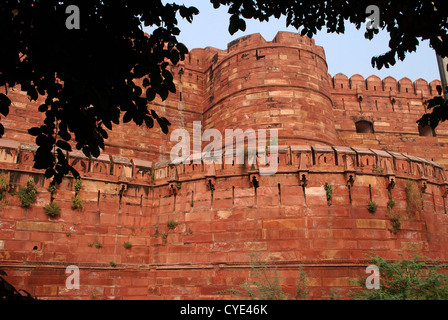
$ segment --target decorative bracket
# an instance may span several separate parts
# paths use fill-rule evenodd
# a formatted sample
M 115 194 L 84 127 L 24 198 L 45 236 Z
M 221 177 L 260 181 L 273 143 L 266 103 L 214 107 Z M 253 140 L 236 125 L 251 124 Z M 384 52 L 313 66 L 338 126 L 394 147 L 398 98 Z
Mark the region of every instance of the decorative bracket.
M 128 187 L 128 182 L 129 182 L 125 174 L 124 166 L 123 166 L 120 174 L 118 182 L 119 182 L 119 192 L 122 196 L 127 189 Z
M 171 166 L 173 167 L 173 171 L 168 181 L 168 183 L 170 194 L 176 194 L 178 189 L 180 189 L 179 186 L 180 186 L 179 179 L 176 166 Z
M 343 156 L 344 162 L 344 173 L 347 183 L 347 185 L 353 186 L 353 185 L 355 181 L 356 173 L 352 157 L 348 156 L 349 155 L 345 155 Z
M 211 164 L 207 170 L 207 172 L 205 176 L 205 180 L 206 184 L 208 190 L 214 190 L 215 187 L 214 187 L 216 179 L 216 172 L 215 165 L 216 164 L 212 163 Z
M 444 181 L 443 185 L 442 186 L 442 190 L 443 192 L 442 197 L 446 198 L 447 196 L 448 198 L 448 181 Z
M 251 166 L 249 172 L 249 181 L 251 185 L 255 188 L 258 188 L 260 183 L 259 168 L 258 163 L 256 157 L 254 157 L 253 159 L 252 157 Z M 248 160 L 249 162 L 249 157 Z
M 309 170 L 306 164 L 306 160 L 303 154 L 301 154 L 300 158 L 299 169 L 298 167 L 299 182 L 300 186 L 305 187 L 306 187 L 309 180 L 308 178 Z
M 389 161 L 385 160 L 386 170 L 385 175 L 388 180 L 388 184 L 387 189 L 391 190 L 392 189 L 393 189 L 396 183 L 395 180 L 395 174 Z
M 419 180 L 419 186 L 422 193 L 426 193 L 425 192 L 427 188 L 427 186 L 428 178 L 423 176 Z
M 259 176 L 258 172 L 251 172 L 253 173 L 249 173 L 249 178 L 250 182 L 254 188 L 258 188 L 259 186 Z

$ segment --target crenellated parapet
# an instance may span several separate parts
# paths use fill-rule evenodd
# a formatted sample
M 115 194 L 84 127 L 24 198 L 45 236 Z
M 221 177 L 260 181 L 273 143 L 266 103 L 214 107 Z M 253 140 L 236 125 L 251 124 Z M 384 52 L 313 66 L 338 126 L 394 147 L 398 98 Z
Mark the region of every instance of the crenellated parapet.
M 103 154 L 97 158 L 87 157 L 78 151 L 68 153 L 68 161 L 80 174 L 82 179 L 106 181 L 113 183 L 144 185 L 157 188 L 161 186 L 199 180 L 203 180 L 205 185 L 213 184 L 220 179 L 225 179 L 230 176 L 247 177 L 248 182 L 252 183 L 254 174 L 259 185 L 262 176 L 275 178 L 276 175 L 297 175 L 297 182 L 300 186 L 301 173 L 306 174 L 307 183 L 311 183 L 313 174 L 327 173 L 345 175 L 347 182 L 351 179 L 355 181 L 357 176 L 367 176 L 384 177 L 388 182 L 390 178 L 417 181 L 423 186 L 432 185 L 436 188 L 441 188 L 448 184 L 447 173 L 443 166 L 429 160 L 406 154 L 368 148 L 314 145 L 278 146 L 278 154 L 277 165 L 273 166 L 269 154 L 261 153 L 256 156 L 251 153 L 246 154 L 244 164 L 238 164 L 237 153 L 235 149 L 232 156 L 222 155 L 221 163 L 210 163 L 205 157 L 205 153 L 194 155 L 186 159 L 181 159 L 174 164 L 169 161 L 153 162 L 140 159 L 130 159 L 125 157 Z M 2 169 L 23 172 L 44 174 L 41 170 L 32 169 L 34 154 L 38 146 L 30 144 L 20 143 L 16 141 L 1 139 L 0 144 L 0 163 Z M 196 162 L 192 159 L 202 159 Z
M 408 78 L 405 77 L 397 81 L 396 79 L 390 76 L 382 79 L 374 75 L 372 75 L 366 78 L 358 74 L 352 75 L 350 78 L 340 72 L 331 78 L 332 90 L 336 93 L 351 92 L 355 92 L 369 94 L 387 94 L 404 96 L 409 97 L 414 96 L 420 98 L 428 99 L 438 95 L 437 86 L 441 84 L 440 80 L 434 80 L 428 83 L 426 80 L 420 78 L 413 82 Z

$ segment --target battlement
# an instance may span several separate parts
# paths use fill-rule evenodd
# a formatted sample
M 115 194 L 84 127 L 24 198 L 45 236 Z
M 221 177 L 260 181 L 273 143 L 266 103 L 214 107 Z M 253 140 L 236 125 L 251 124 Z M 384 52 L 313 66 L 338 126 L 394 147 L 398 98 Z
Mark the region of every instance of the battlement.
M 301 185 L 302 173 L 306 178 L 314 173 L 323 173 L 342 174 L 353 179 L 358 175 L 381 177 L 385 178 L 389 182 L 393 179 L 413 180 L 425 188 L 429 185 L 433 185 L 438 188 L 445 188 L 448 184 L 446 170 L 439 164 L 416 156 L 367 148 L 354 148 L 338 146 L 323 146 L 293 145 L 291 146 L 278 146 L 278 159 L 271 159 L 269 154 L 262 153 L 255 156 L 250 152 L 245 155 L 244 164 L 237 164 L 237 153 L 235 149 L 231 157 L 223 154 L 221 163 L 206 163 L 202 160 L 196 164 L 188 159 L 180 159 L 187 163 L 165 161 L 153 163 L 149 161 L 118 156 L 103 154 L 97 158 L 88 158 L 80 152 L 68 152 L 68 161 L 81 175 L 82 179 L 106 181 L 127 186 L 135 184 L 139 186 L 158 187 L 165 185 L 176 186 L 185 182 L 204 180 L 204 185 L 210 186 L 211 181 L 232 176 L 247 176 L 248 182 L 254 187 L 254 177 L 258 187 L 263 174 L 260 169 L 273 167 L 268 161 L 276 161 L 277 165 L 271 171 L 268 176 L 287 174 L 298 175 L 297 185 Z M 3 170 L 44 174 L 41 170 L 32 169 L 32 162 L 37 146 L 16 141 L 1 139 L 0 144 L 0 160 Z M 196 155 L 192 154 L 190 159 L 204 159 L 206 153 Z
M 372 93 L 374 92 L 379 94 L 383 92 L 394 94 L 407 95 L 414 95 L 420 98 L 423 96 L 426 99 L 438 95 L 436 87 L 441 84 L 441 80 L 434 80 L 428 83 L 426 80 L 420 78 L 413 82 L 408 78 L 405 77 L 397 81 L 396 79 L 390 76 L 383 79 L 381 79 L 373 74 L 366 79 L 362 76 L 358 74 L 353 75 L 349 78 L 340 72 L 331 78 L 333 90 L 334 89 L 339 92 L 353 90 L 359 92 L 364 92 L 366 91 Z

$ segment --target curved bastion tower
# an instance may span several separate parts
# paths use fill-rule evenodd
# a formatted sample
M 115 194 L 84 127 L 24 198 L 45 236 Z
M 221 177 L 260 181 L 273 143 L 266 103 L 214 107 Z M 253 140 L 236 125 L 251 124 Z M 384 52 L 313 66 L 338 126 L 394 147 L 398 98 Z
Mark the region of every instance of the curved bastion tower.
M 81 174 L 81 189 L 76 192 L 73 177 L 67 176 L 52 196 L 62 211 L 57 217 L 48 217 L 43 208 L 52 199 L 43 172 L 32 168 L 36 146 L 26 130 L 40 124 L 39 102 L 30 102 L 25 93 L 17 89 L 7 92 L 13 103 L 9 116 L 1 121 L 6 129 L 0 144 L 0 168 L 8 189 L 0 202 L 0 268 L 8 274 L 7 281 L 41 299 L 90 299 L 93 294 L 99 299 L 221 299 L 230 297 L 216 292 L 237 287 L 250 276 L 250 253 L 259 252 L 279 273 L 284 290 L 294 298 L 298 268 L 303 267 L 308 277 L 309 299 L 321 299 L 334 288 L 343 298 L 352 287 L 350 280 L 366 274 L 366 254 L 375 253 L 387 259 L 409 258 L 416 252 L 432 259 L 448 260 L 447 170 L 448 160 L 448 126 L 442 122 L 435 131 L 415 123 L 426 111 L 426 101 L 437 94 L 438 79 L 433 81 L 369 77 L 328 74 L 324 51 L 310 39 L 294 33 L 279 32 L 271 42 L 256 34 L 234 40 L 225 51 L 214 48 L 193 49 L 184 61 L 172 67 L 177 92 L 164 101 L 156 100 L 149 106 L 172 123 L 170 130 L 186 129 L 192 138 L 195 130 L 217 129 L 224 136 L 226 130 L 277 129 L 279 146 L 276 173 L 271 175 L 260 174 L 267 165 L 263 155 L 257 155 L 255 164 L 239 164 L 234 157 L 220 163 L 170 163 L 170 151 L 179 141 L 155 128 L 149 129 L 129 124 L 116 126 L 109 135 L 104 152 L 97 158 L 88 158 L 78 151 L 69 152 L 69 161 Z M 23 208 L 16 193 L 31 176 L 37 185 L 36 203 Z M 68 265 L 79 267 L 79 290 L 66 287 Z M 75 193 L 83 202 L 83 209 L 72 209 Z

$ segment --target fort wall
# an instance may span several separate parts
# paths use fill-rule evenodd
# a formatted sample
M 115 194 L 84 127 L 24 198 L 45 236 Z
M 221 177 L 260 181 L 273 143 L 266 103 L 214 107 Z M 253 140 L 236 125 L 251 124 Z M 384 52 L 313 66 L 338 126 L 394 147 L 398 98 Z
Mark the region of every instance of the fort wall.
M 201 121 L 202 129 L 215 128 L 222 132 L 226 129 L 279 129 L 278 169 L 275 175 L 260 174 L 267 160 L 261 154 L 254 164 L 237 164 L 224 158 L 221 164 L 169 163 L 169 151 L 176 142 L 156 128 L 148 129 L 130 124 L 115 126 L 106 143 L 106 149 L 99 158 L 88 158 L 78 151 L 68 153 L 69 162 L 81 173 L 82 185 L 79 196 L 84 202 L 83 210 L 73 210 L 74 179 L 67 175 L 54 194 L 54 200 L 61 208 L 61 214 L 53 218 L 46 215 L 43 208 L 51 197 L 43 172 L 32 168 L 36 146 L 25 130 L 39 124 L 38 102 L 29 103 L 25 94 L 18 91 L 9 92 L 14 107 L 4 121 L 5 135 L 0 141 L 0 165 L 9 185 L 9 192 L 0 204 L 0 267 L 8 273 L 7 281 L 43 299 L 222 299 L 218 291 L 235 288 L 250 277 L 249 253 L 258 252 L 279 270 L 285 290 L 294 297 L 298 266 L 304 266 L 309 278 L 310 298 L 319 299 L 335 287 L 342 296 L 352 287 L 349 280 L 365 274 L 366 254 L 376 253 L 387 259 L 399 259 L 402 252 L 407 258 L 417 252 L 430 258 L 448 261 L 448 236 L 446 151 L 447 127 L 443 122 L 436 130 L 436 135 L 421 136 L 415 121 L 425 112 L 425 101 L 435 95 L 439 81 L 381 79 L 374 77 L 328 75 L 323 48 L 315 45 L 312 39 L 281 31 L 271 42 L 256 34 L 231 42 L 226 50 L 211 48 L 193 49 L 184 61 L 172 69 L 178 91 L 164 101 L 156 100 L 149 106 L 172 123 L 170 130 L 185 128 L 192 134 L 194 121 Z M 21 207 L 16 191 L 28 181 L 33 176 L 37 186 L 37 201 L 29 208 Z M 76 264 L 80 269 L 80 290 L 67 290 L 65 268 Z M 411 183 L 422 196 L 422 207 L 410 206 L 405 188 Z M 356 123 L 363 120 L 373 124 L 373 132 L 357 132 Z M 401 226 L 395 230 L 390 218 L 392 213 L 400 218 Z M 379 205 L 375 212 L 368 211 L 369 200 Z M 324 187 L 326 183 L 333 186 L 330 199 Z M 392 212 L 386 208 L 390 200 L 396 201 Z M 173 230 L 167 226 L 170 220 L 179 223 Z M 133 245 L 125 249 L 124 241 Z

